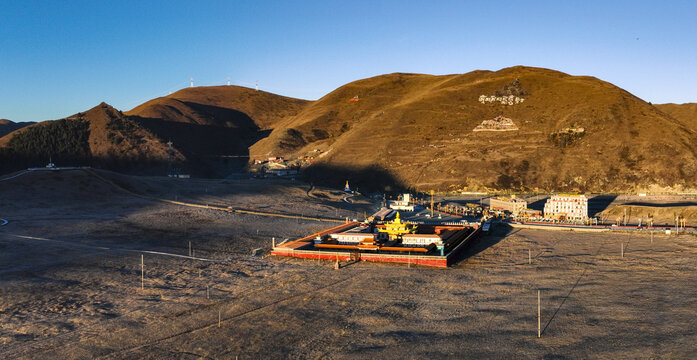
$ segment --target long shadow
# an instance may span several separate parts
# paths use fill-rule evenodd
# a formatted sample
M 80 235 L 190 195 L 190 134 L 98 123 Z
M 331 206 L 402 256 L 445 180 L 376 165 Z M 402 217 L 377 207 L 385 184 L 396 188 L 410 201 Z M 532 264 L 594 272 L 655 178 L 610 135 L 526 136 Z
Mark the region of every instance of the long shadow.
M 454 259 L 453 264 L 454 265 L 477 255 L 487 249 L 497 244 L 510 235 L 518 231 L 509 225 L 507 224 L 500 223 L 493 226 L 489 234 L 483 234 L 466 248 L 461 254 Z
M 599 213 L 603 211 L 616 199 L 617 195 L 597 195 L 589 198 L 588 201 L 588 212 L 590 217 L 594 217 Z M 528 208 L 535 210 L 542 211 L 544 210 L 544 206 L 546 202 L 549 198 L 549 196 L 536 196 L 533 201 L 528 204 Z
M 310 183 L 337 188 L 343 188 L 347 180 L 351 188 L 362 193 L 375 192 L 383 193 L 387 192 L 405 190 L 409 187 L 395 177 L 390 171 L 384 168 L 376 166 L 361 167 L 357 166 L 338 166 L 322 164 L 318 164 L 309 167 L 304 170 L 304 178 Z
M 263 130 L 258 127 L 251 117 L 243 112 L 237 110 L 189 102 L 183 102 L 196 112 L 197 118 L 191 119 L 191 123 L 172 121 L 166 118 L 150 118 L 135 116 L 130 118 L 160 138 L 174 143 L 174 147 L 183 153 L 187 157 L 186 172 L 198 177 L 219 178 L 244 171 L 248 163 L 249 157 L 249 147 L 256 142 L 269 135 L 270 130 Z M 196 123 L 201 121 L 205 123 Z
M 697 206 L 697 202 L 684 201 L 680 202 L 666 202 L 662 203 L 642 202 L 630 202 L 622 204 L 623 205 L 639 206 L 662 207 L 682 207 Z
M 588 203 L 588 212 L 590 217 L 594 217 L 609 207 L 614 201 L 618 197 L 615 195 L 595 195 L 597 196 L 590 197 Z

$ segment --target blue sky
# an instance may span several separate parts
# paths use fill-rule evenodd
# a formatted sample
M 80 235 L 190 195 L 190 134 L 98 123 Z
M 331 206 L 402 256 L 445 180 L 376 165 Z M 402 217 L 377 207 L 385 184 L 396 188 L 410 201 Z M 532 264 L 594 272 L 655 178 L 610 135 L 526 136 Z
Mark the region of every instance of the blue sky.
M 348 82 L 384 73 L 403 72 L 438 74 L 463 73 L 478 69 L 496 70 L 515 65 L 546 67 L 577 75 L 591 75 L 615 84 L 650 102 L 697 102 L 697 1 L 455 1 L 293 1 L 18 1 L 2 0 L 0 4 L 0 117 L 16 121 L 31 121 L 61 118 L 90 108 L 103 101 L 126 111 L 148 100 L 188 86 L 191 76 L 197 85 L 224 85 L 230 76 L 232 84 L 253 87 L 257 80 L 262 90 L 293 97 L 316 99 Z

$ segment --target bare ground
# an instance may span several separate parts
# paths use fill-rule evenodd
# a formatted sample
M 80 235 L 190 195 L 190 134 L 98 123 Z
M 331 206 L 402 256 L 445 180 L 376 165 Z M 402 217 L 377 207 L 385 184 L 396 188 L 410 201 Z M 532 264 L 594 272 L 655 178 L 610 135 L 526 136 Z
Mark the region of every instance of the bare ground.
M 253 249 L 261 247 L 268 253 L 271 238 L 292 238 L 326 227 L 326 223 L 225 213 L 151 202 L 101 188 L 103 198 L 66 203 L 72 198 L 64 193 L 60 203 L 42 202 L 44 185 L 27 187 L 23 195 L 8 191 L 4 183 L 1 194 L 0 216 L 11 221 L 0 229 L 0 357 L 9 358 L 379 358 L 694 358 L 697 354 L 697 301 L 695 257 L 697 245 L 694 237 L 628 235 L 500 229 L 476 242 L 462 261 L 448 269 L 415 268 L 402 265 L 357 263 L 333 270 L 333 263 L 250 255 Z M 350 213 L 346 203 L 329 195 L 319 198 L 279 185 L 277 201 L 267 204 L 283 211 L 279 203 L 302 203 L 308 212 L 323 213 L 333 206 Z M 144 287 L 141 291 L 140 255 L 144 249 L 187 256 L 190 240 L 197 257 L 216 261 L 208 261 L 145 253 Z M 537 289 L 541 291 L 543 337 L 537 338 Z M 234 194 L 208 191 L 208 195 L 233 201 Z M 23 197 L 28 199 L 20 205 L 14 201 Z M 86 181 L 83 186 L 103 186 Z

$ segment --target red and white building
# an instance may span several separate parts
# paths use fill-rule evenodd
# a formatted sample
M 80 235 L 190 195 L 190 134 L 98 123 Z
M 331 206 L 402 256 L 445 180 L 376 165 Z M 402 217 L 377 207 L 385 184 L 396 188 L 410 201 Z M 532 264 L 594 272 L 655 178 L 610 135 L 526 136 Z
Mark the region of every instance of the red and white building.
M 544 210 L 544 217 L 554 219 L 579 220 L 584 220 L 588 218 L 588 200 L 585 195 L 554 195 L 545 203 Z

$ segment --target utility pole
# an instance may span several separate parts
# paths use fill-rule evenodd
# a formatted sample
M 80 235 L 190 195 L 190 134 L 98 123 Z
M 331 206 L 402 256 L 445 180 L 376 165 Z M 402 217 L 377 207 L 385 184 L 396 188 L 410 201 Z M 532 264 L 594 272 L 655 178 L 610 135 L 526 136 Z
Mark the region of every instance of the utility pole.
M 434 190 L 430 190 L 431 200 L 430 206 L 431 208 L 431 218 L 433 218 L 434 202 L 433 198 L 434 192 Z
M 143 254 L 141 254 L 141 290 L 144 290 L 144 263 Z

